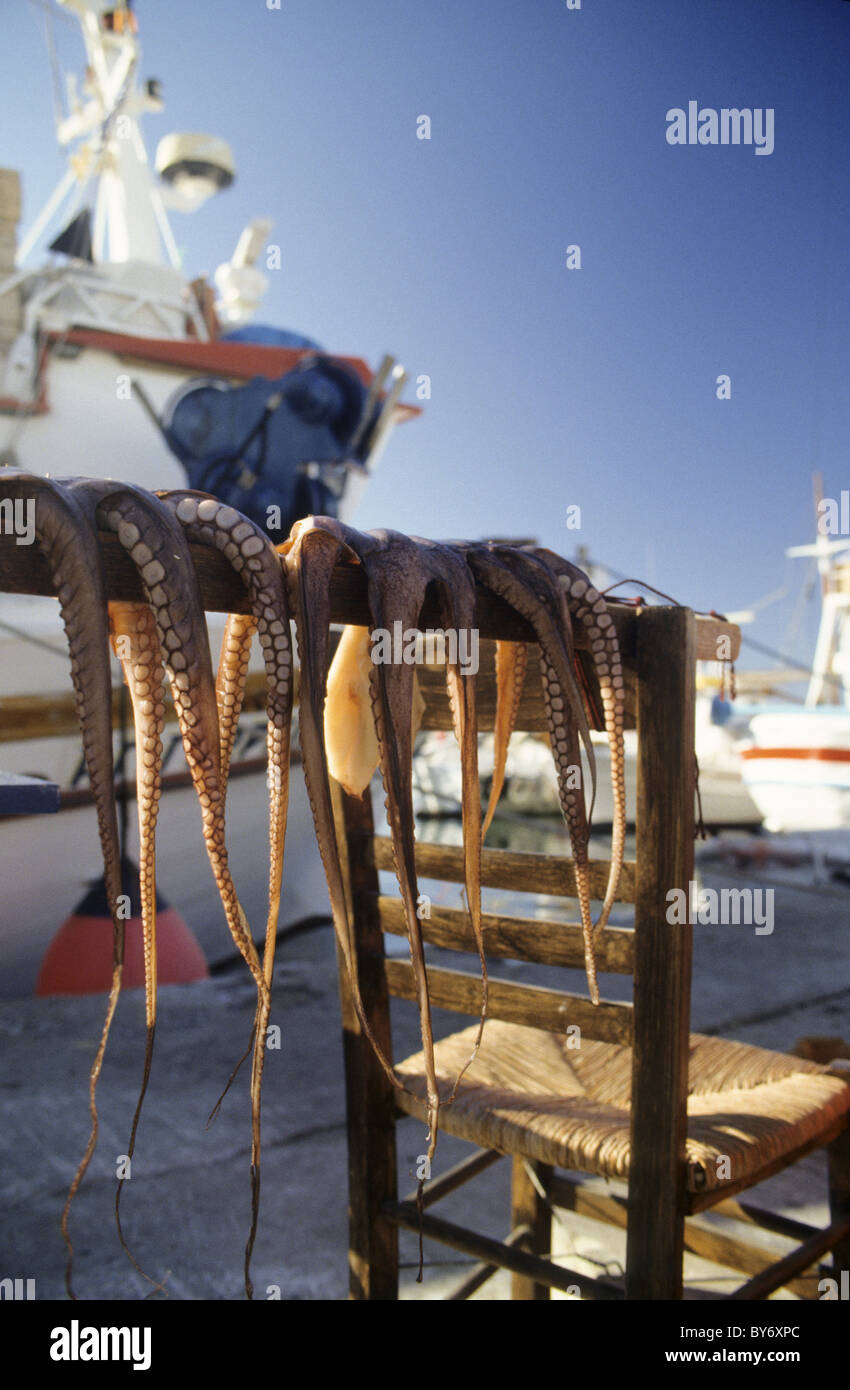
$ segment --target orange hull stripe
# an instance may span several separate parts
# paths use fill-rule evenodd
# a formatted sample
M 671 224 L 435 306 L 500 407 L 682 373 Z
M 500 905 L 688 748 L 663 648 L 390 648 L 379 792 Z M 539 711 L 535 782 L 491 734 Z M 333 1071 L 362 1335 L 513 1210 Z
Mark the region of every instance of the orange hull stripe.
M 740 751 L 740 756 L 746 760 L 769 759 L 818 760 L 833 762 L 850 762 L 850 749 L 810 748 L 790 747 L 792 748 L 753 748 Z

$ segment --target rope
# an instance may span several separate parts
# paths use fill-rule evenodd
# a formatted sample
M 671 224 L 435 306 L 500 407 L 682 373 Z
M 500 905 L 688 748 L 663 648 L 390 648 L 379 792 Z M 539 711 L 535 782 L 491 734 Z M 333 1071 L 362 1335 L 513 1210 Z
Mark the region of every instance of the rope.
M 787 666 L 799 669 L 801 673 L 811 676 L 814 669 L 805 662 L 801 662 L 772 647 L 757 641 L 741 632 L 741 642 L 762 654 L 767 655 Z M 616 582 L 600 592 L 604 595 L 623 584 L 630 583 L 646 589 L 656 595 L 667 600 L 675 606 L 682 606 L 677 600 L 657 589 L 637 579 L 620 576 L 619 572 L 592 559 L 586 559 L 585 565 L 606 570 L 616 577 Z M 835 677 L 827 675 L 824 678 L 827 683 L 840 687 L 840 683 Z M 707 615 L 723 619 L 723 615 L 717 613 L 709 609 Z M 705 615 L 706 610 L 693 610 Z M 807 579 L 807 585 L 811 588 L 811 581 Z M 621 600 L 626 603 L 635 600 Z

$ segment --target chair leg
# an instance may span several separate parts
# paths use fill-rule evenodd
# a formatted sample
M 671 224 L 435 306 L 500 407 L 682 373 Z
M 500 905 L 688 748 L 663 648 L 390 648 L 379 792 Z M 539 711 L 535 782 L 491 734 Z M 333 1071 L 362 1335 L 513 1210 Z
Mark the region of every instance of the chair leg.
M 519 1247 L 534 1254 L 544 1256 L 548 1254 L 551 1247 L 552 1216 L 550 1207 L 540 1194 L 528 1171 L 530 1169 L 544 1187 L 552 1174 L 552 1166 L 514 1156 L 512 1164 L 511 1225 L 513 1230 L 522 1225 L 530 1226 L 530 1233 Z M 548 1285 L 537 1283 L 527 1277 L 514 1273 L 511 1277 L 511 1295 L 513 1300 L 550 1300 L 550 1290 Z
M 345 963 L 337 946 L 345 1070 L 349 1182 L 349 1295 L 351 1299 L 389 1301 L 398 1299 L 398 1228 L 381 1213 L 384 1202 L 397 1200 L 394 1088 L 382 1069 L 358 1021 Z M 378 890 L 377 874 L 364 858 L 362 846 L 373 831 L 370 797 L 349 797 L 334 785 L 332 792 L 341 861 L 348 866 L 349 913 L 357 912 L 359 927 L 356 956 L 361 998 L 374 1033 L 386 1057 L 392 1055 L 388 994 L 383 965 L 383 939 L 373 904 Z
M 397 1200 L 395 1119 L 393 1101 L 383 1074 L 376 1074 L 378 1065 L 371 1053 L 371 1046 L 361 1035 L 344 1034 L 344 1050 L 360 1049 L 359 1070 L 365 1084 L 358 1089 L 351 1060 L 347 1055 L 349 1183 L 349 1297 L 358 1300 L 394 1301 L 398 1299 L 398 1227 L 381 1214 L 383 1202 Z
M 830 1211 L 832 1222 L 850 1216 L 850 1125 L 828 1146 Z M 850 1271 L 850 1233 L 833 1248 L 833 1268 L 836 1272 L 836 1278 L 843 1271 Z
M 685 1217 L 681 1205 L 669 1194 L 659 1195 L 656 1201 L 635 1202 L 630 1191 L 628 1215 L 625 1298 L 630 1299 L 679 1301 L 683 1295 L 683 1273 Z

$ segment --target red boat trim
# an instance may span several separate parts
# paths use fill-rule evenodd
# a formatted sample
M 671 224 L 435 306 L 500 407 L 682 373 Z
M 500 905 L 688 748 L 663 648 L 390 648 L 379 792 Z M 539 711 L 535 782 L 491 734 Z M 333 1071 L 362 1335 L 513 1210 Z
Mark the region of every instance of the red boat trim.
M 245 379 L 263 375 L 273 380 L 289 371 L 304 357 L 310 355 L 310 350 L 217 340 L 203 341 L 196 339 L 162 339 L 88 329 L 77 328 L 61 332 L 48 332 L 48 340 L 96 348 L 130 359 L 175 367 L 194 372 L 202 372 Z M 370 385 L 372 374 L 365 360 L 351 357 L 338 357 L 340 361 L 355 371 L 366 386 Z
M 49 409 L 43 391 L 36 401 L 29 401 L 7 396 L 0 397 L 0 414 L 31 416 L 49 413 Z
M 850 762 L 850 749 L 810 748 L 767 748 L 756 747 L 740 750 L 740 757 L 746 760 L 769 759 L 818 760 L 833 762 Z
M 96 348 L 129 359 L 178 368 L 190 372 L 200 372 L 246 380 L 259 376 L 274 380 L 289 371 L 301 360 L 312 355 L 312 349 L 297 349 L 242 342 L 190 339 L 160 339 L 80 328 L 48 333 L 48 340 Z M 355 357 L 336 355 L 332 358 L 353 370 L 365 386 L 371 385 L 373 374 L 365 360 Z M 422 408 L 400 403 L 397 407 L 400 420 L 420 415 Z
M 11 397 L 0 397 L 0 415 L 33 416 L 49 413 L 50 409 L 47 399 L 45 369 L 49 349 L 46 341 L 42 338 L 39 342 L 36 370 L 36 380 L 38 384 L 38 396 L 34 401 Z

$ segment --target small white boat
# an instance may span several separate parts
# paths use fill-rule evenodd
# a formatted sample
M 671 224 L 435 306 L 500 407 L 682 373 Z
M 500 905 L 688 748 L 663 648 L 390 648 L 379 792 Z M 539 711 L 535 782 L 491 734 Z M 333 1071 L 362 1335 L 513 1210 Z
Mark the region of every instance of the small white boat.
M 833 710 L 792 708 L 754 716 L 750 724 L 752 739 L 740 752 L 744 770 L 743 775 L 752 796 L 763 809 L 766 829 L 774 831 L 808 830 L 850 827 L 850 711 L 837 707 Z
M 786 553 L 792 556 L 816 556 L 822 584 L 822 611 L 812 672 L 804 706 L 766 706 L 750 719 L 750 740 L 740 747 L 744 781 L 763 814 L 766 828 L 771 831 L 824 830 L 850 827 L 850 538 L 831 540 L 821 534 L 813 545 L 794 547 Z
M 763 817 L 742 779 L 734 730 L 712 722 L 712 698 L 699 695 L 696 710 L 696 739 L 702 819 L 707 826 L 759 826 Z M 560 816 L 557 782 L 550 746 L 545 736 L 518 732 L 510 741 L 500 808 L 521 815 Z M 457 748 L 452 733 L 435 732 L 419 737 L 414 764 L 414 809 L 418 816 L 444 816 L 460 813 L 461 779 Z M 609 826 L 613 820 L 613 800 L 610 776 L 610 750 L 605 733 L 591 731 L 596 763 L 596 791 L 592 814 L 593 826 Z M 627 818 L 634 824 L 637 790 L 637 733 L 628 729 L 624 735 Z M 493 773 L 493 735 L 483 735 L 479 752 L 479 770 L 485 792 Z M 582 764 L 587 806 L 590 812 L 590 778 L 586 756 L 582 750 Z

